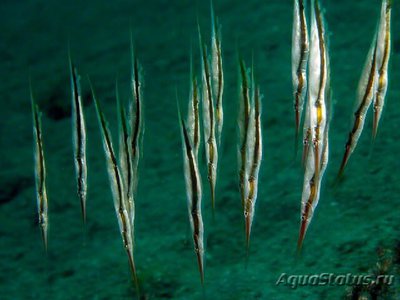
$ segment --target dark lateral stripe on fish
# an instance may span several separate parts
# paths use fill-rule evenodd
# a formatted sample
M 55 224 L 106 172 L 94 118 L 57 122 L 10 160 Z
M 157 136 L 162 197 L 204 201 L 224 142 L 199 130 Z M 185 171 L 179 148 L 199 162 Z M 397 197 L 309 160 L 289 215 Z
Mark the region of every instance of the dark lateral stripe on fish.
M 209 65 L 207 59 L 207 54 L 206 49 L 204 44 L 200 47 L 202 47 L 202 61 L 206 79 L 207 99 L 209 111 L 210 127 L 210 134 L 209 139 L 212 139 L 214 134 L 214 109 L 212 92 L 211 87 L 210 76 Z
M 313 204 L 316 198 L 317 192 L 316 176 L 315 172 L 309 183 L 310 189 L 310 194 L 304 208 L 304 212 L 302 212 L 301 221 L 301 226 L 299 234 L 298 242 L 297 247 L 298 252 L 300 252 L 308 226 L 308 225 L 310 221 L 309 217 L 310 213 L 310 210 L 313 210 Z
M 199 109 L 199 94 L 197 80 L 194 76 L 193 81 L 193 100 L 194 120 L 194 132 L 193 136 L 194 146 L 197 149 L 199 145 L 200 141 L 200 128 Z
M 138 153 L 139 140 L 141 129 L 141 105 L 142 101 L 141 96 L 141 87 L 140 80 L 141 82 L 140 73 L 140 68 L 138 60 L 135 52 L 133 46 L 133 41 L 131 36 L 131 51 L 133 68 L 132 73 L 132 82 L 133 96 L 135 103 L 135 122 L 132 128 L 133 133 L 132 136 L 132 156 L 133 158 L 137 157 Z
M 320 70 L 321 76 L 319 88 L 318 96 L 317 100 L 320 100 L 322 98 L 324 90 L 325 90 L 324 87 L 326 83 L 326 63 L 325 59 L 326 57 L 325 40 L 324 33 L 325 33 L 322 16 L 319 6 L 319 4 L 318 0 L 315 0 L 315 12 L 318 30 L 319 41 L 320 57 L 321 62 L 320 65 Z
M 242 126 L 243 126 L 241 139 L 240 144 L 241 164 L 239 173 L 240 179 L 241 198 L 243 207 L 245 206 L 245 174 L 246 156 L 247 138 L 250 114 L 250 110 L 249 89 L 248 82 L 247 73 L 244 61 L 241 59 L 239 60 L 240 68 L 240 72 L 242 81 L 241 82 L 243 106 L 243 113 L 244 117 Z
M 217 153 L 215 136 L 214 103 L 212 90 L 211 83 L 211 77 L 209 63 L 207 57 L 207 50 L 205 45 L 203 42 L 201 34 L 200 28 L 198 25 L 200 47 L 202 60 L 202 65 L 203 79 L 206 85 L 206 98 L 207 98 L 203 104 L 207 105 L 202 108 L 206 107 L 205 113 L 208 113 L 208 120 L 204 119 L 205 127 L 209 130 L 208 136 L 205 136 L 206 150 L 206 156 L 208 153 L 208 180 L 210 185 L 212 209 L 214 213 L 215 205 L 215 193 L 216 171 L 214 173 L 214 168 L 217 162 Z
M 125 170 L 121 170 L 124 176 L 124 181 L 126 185 L 126 194 L 128 198 L 128 210 L 130 217 L 133 212 L 130 201 L 134 199 L 129 199 L 132 195 L 132 170 L 131 153 L 130 148 L 131 146 L 129 136 L 128 127 L 125 110 L 123 106 L 120 101 L 118 85 L 116 81 L 116 91 L 117 109 L 119 114 L 120 130 L 120 134 L 122 134 L 122 149 L 119 150 L 123 152 L 123 156 L 124 162 L 121 162 L 121 166 L 126 165 Z M 133 225 L 131 221 L 132 231 L 133 229 Z
M 190 125 L 193 132 L 191 132 L 193 143 L 194 152 L 195 152 L 197 157 L 200 142 L 200 124 L 199 105 L 200 103 L 199 88 L 196 76 L 193 70 L 194 69 L 193 64 L 193 57 L 191 52 L 190 61 L 190 84 L 189 115 L 189 119 L 191 115 L 194 120 L 190 120 L 191 124 Z
M 256 164 L 259 164 L 260 159 L 261 159 L 260 155 L 261 141 L 261 129 L 260 118 L 261 114 L 260 105 L 260 100 L 259 89 L 257 88 L 255 92 L 255 143 L 253 157 L 253 167 L 250 175 L 254 177 L 256 170 Z
M 387 89 L 388 81 L 388 76 L 387 71 L 390 53 L 391 35 L 390 31 L 391 7 L 391 1 L 387 0 L 385 10 L 385 31 L 384 52 L 381 66 L 379 67 L 378 74 L 379 74 L 378 85 L 374 106 L 373 129 L 372 135 L 375 139 L 377 132 L 382 111 L 382 108 Z
M 362 123 L 362 119 L 364 116 L 360 114 L 365 107 L 370 105 L 368 99 L 370 95 L 374 88 L 374 83 L 376 74 L 375 70 L 376 66 L 376 55 L 377 47 L 375 42 L 372 60 L 371 67 L 368 80 L 367 87 L 361 102 L 358 108 L 354 114 L 355 118 L 354 124 L 352 129 L 347 140 L 345 148 L 345 153 L 343 157 L 338 176 L 340 177 L 343 173 L 346 165 L 351 154 L 351 148 L 355 141 L 353 139 L 357 131 L 359 130 Z
M 123 206 L 122 201 L 123 203 L 122 183 L 120 174 L 118 168 L 117 160 L 113 149 L 110 135 L 108 130 L 107 123 L 104 116 L 101 106 L 96 97 L 94 91 L 93 86 L 89 80 L 92 92 L 93 100 L 94 100 L 97 113 L 102 133 L 105 143 L 112 165 L 113 174 L 115 181 L 117 184 L 118 199 L 119 203 L 119 207 Z
M 77 186 L 79 198 L 80 198 L 83 221 L 86 222 L 86 192 L 87 187 L 86 178 L 87 174 L 86 159 L 86 140 L 85 126 L 83 116 L 83 110 L 81 100 L 80 101 L 81 94 L 79 82 L 79 76 L 75 66 L 72 62 L 70 57 L 70 69 L 72 82 L 73 102 L 73 108 L 74 110 L 73 115 L 75 116 L 74 125 L 74 129 L 75 143 L 74 147 L 75 153 L 75 158 L 77 174 Z
M 213 84 L 217 86 L 216 93 L 216 119 L 218 130 L 218 143 L 222 142 L 221 141 L 221 135 L 223 123 L 223 109 L 222 105 L 223 83 L 223 73 L 222 58 L 221 41 L 220 30 L 218 22 L 215 18 L 214 10 L 212 4 L 211 5 L 212 30 L 212 43 L 213 43 L 212 47 L 215 47 L 216 54 L 215 52 L 217 62 L 215 67 L 213 64 L 213 68 L 216 67 L 217 69 L 217 77 L 212 79 L 218 81 Z
M 196 206 L 198 202 L 197 188 L 199 180 L 195 171 L 195 159 L 193 153 L 193 149 L 191 145 L 190 140 L 184 121 L 181 118 L 181 123 L 184 140 L 186 153 L 187 158 L 189 162 L 191 182 L 192 186 L 193 197 L 191 203 L 192 207 Z
M 306 160 L 308 156 L 309 147 L 310 141 L 311 129 L 309 126 L 306 131 L 306 134 L 303 140 L 303 151 L 302 164 L 304 168 L 306 164 Z
M 37 201 L 38 209 L 38 222 L 40 227 L 44 248 L 47 253 L 47 239 L 48 217 L 48 202 L 46 188 L 45 186 L 46 174 L 42 136 L 41 123 L 40 117 L 41 118 L 39 109 L 34 100 L 32 91 L 32 87 L 30 87 L 31 103 L 32 107 L 33 119 L 34 134 L 35 142 L 35 170 L 36 192 Z
M 136 148 L 138 144 L 139 136 L 140 125 L 141 121 L 140 117 L 141 113 L 141 104 L 140 91 L 139 76 L 138 63 L 136 58 L 135 61 L 134 67 L 135 79 L 135 94 L 136 112 L 135 123 L 133 137 L 132 142 L 134 146 L 134 152 L 135 150 L 134 156 L 138 155 L 137 154 L 136 152 Z
M 126 160 L 127 168 L 127 177 L 128 187 L 129 189 L 129 184 L 131 181 L 132 174 L 131 173 L 131 163 L 129 147 L 130 147 L 129 142 L 129 137 L 128 128 L 125 110 L 123 106 L 120 101 L 118 89 L 118 85 L 116 82 L 116 96 L 119 115 L 120 119 L 120 123 L 122 131 L 123 143 L 123 151 L 124 151 L 127 158 Z
M 240 61 L 240 69 L 242 81 L 242 94 L 244 106 L 244 122 L 245 128 L 244 132 L 247 132 L 247 129 L 249 121 L 250 104 L 249 95 L 249 89 L 247 77 L 247 73 L 245 65 L 243 60 L 241 58 Z
M 301 118 L 300 111 L 303 107 L 302 104 L 300 108 L 300 102 L 304 102 L 299 99 L 303 97 L 303 91 L 307 82 L 304 73 L 304 77 L 302 71 L 304 66 L 307 62 L 308 51 L 307 38 L 307 27 L 304 9 L 304 4 L 302 0 L 298 1 L 299 11 L 299 15 L 301 31 L 301 39 L 300 56 L 298 65 L 297 70 L 297 75 L 299 82 L 296 90 L 295 99 L 295 113 L 296 135 L 296 140 L 297 142 L 297 137 L 299 133 L 300 122 Z
M 317 108 L 317 126 L 314 131 L 316 131 L 314 144 L 315 158 L 314 156 L 315 162 L 315 170 L 318 178 L 320 164 L 319 160 L 320 152 L 319 148 L 320 138 L 320 130 L 321 122 L 323 121 L 321 100 L 324 97 L 326 80 L 326 51 L 325 46 L 324 27 L 322 17 L 319 6 L 318 0 L 316 0 L 314 8 L 315 8 L 315 12 L 318 30 L 319 41 L 320 57 L 320 72 L 321 76 L 320 81 L 318 95 L 315 105 Z
M 199 38 L 201 54 L 202 64 L 205 77 L 206 87 L 207 93 L 207 97 L 206 101 L 208 102 L 209 113 L 210 125 L 210 135 L 209 139 L 213 138 L 214 130 L 214 110 L 213 97 L 211 85 L 211 78 L 209 64 L 207 57 L 207 50 L 205 45 L 202 39 L 200 28 L 198 29 L 199 33 Z
M 189 136 L 186 127 L 185 123 L 180 114 L 179 107 L 178 108 L 180 121 L 183 138 L 185 149 L 186 158 L 189 163 L 189 168 L 191 187 L 191 193 L 192 197 L 190 203 L 189 209 L 191 218 L 193 223 L 193 237 L 194 245 L 198 263 L 201 279 L 202 285 L 204 282 L 204 271 L 202 251 L 203 251 L 201 243 L 202 243 L 200 235 L 200 227 L 202 223 L 202 219 L 197 208 L 201 201 L 198 188 L 200 184 L 200 180 L 199 176 L 196 171 L 196 162 Z
M 38 149 L 39 161 L 39 191 L 41 195 L 45 185 L 45 172 L 44 157 L 42 139 L 41 124 L 40 117 L 40 113 L 37 105 L 32 102 L 33 106 L 34 122 L 35 131 L 36 135 L 36 141 Z
M 254 108 L 255 106 L 254 121 L 255 121 L 254 125 L 255 129 L 254 134 L 255 140 L 253 152 L 253 159 L 248 181 L 249 187 L 249 192 L 247 198 L 246 209 L 245 207 L 246 234 L 247 248 L 249 248 L 250 242 L 250 237 L 252 221 L 254 217 L 254 208 L 256 200 L 255 195 L 258 183 L 258 174 L 260 166 L 261 160 L 261 147 L 262 149 L 261 140 L 262 137 L 261 132 L 261 126 L 260 119 L 261 115 L 259 87 L 255 91 Z
M 124 200 L 123 186 L 122 181 L 115 154 L 112 145 L 111 137 L 108 128 L 106 120 L 101 107 L 95 95 L 93 87 L 89 78 L 89 81 L 92 92 L 93 99 L 95 103 L 96 110 L 102 134 L 103 140 L 103 144 L 105 147 L 107 159 L 108 160 L 107 165 L 111 162 L 113 181 L 116 184 L 118 201 L 116 211 L 119 222 L 120 229 L 120 233 L 123 240 L 123 244 L 129 259 L 129 263 L 133 274 L 132 274 L 137 291 L 139 291 L 138 281 L 137 280 L 136 269 L 134 264 L 133 255 L 133 249 L 131 233 L 131 228 L 129 220 L 126 218 L 130 219 L 124 214 L 127 213 Z

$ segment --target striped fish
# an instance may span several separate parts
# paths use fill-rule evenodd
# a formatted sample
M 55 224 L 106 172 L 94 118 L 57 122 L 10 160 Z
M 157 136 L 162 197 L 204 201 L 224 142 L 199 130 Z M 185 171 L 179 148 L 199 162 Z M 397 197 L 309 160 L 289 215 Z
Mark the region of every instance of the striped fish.
M 115 210 L 123 243 L 124 248 L 128 256 L 129 263 L 137 293 L 139 290 L 133 252 L 132 229 L 128 212 L 125 188 L 124 183 L 113 147 L 111 135 L 108 128 L 106 120 L 101 108 L 100 104 L 96 98 L 92 84 L 90 82 L 90 86 L 92 91 L 92 96 L 95 103 L 96 110 L 100 129 L 102 138 L 103 146 L 106 158 L 107 169 L 110 183 Z
M 134 238 L 134 225 L 135 211 L 133 191 L 132 168 L 132 158 L 131 137 L 129 134 L 129 127 L 124 107 L 121 103 L 119 95 L 118 82 L 116 82 L 116 94 L 117 106 L 119 129 L 119 161 L 120 167 L 125 189 L 126 195 L 126 206 L 131 226 L 132 235 Z
M 216 103 L 216 126 L 218 135 L 217 137 L 218 145 L 222 144 L 221 143 L 221 139 L 223 124 L 223 96 L 224 80 L 222 60 L 221 37 L 220 27 L 214 15 L 214 10 L 211 3 L 211 17 L 212 21 L 211 44 L 211 61 L 212 83 L 212 88 Z
M 330 107 L 329 57 L 325 37 L 325 24 L 320 9 L 318 0 L 312 1 L 311 16 L 311 36 L 310 51 L 309 72 L 308 99 L 306 117 L 306 122 L 305 127 L 310 136 L 305 138 L 312 143 L 312 149 L 307 149 L 305 160 L 305 169 L 301 207 L 301 219 L 297 250 L 301 250 L 304 238 L 315 209 L 318 204 L 320 196 L 320 186 L 328 163 L 329 141 L 328 135 Z
M 131 86 L 133 102 L 130 102 L 129 111 L 131 127 L 132 168 L 133 192 L 134 197 L 137 191 L 138 173 L 138 168 L 140 156 L 140 152 L 144 128 L 142 117 L 142 86 L 143 84 L 141 68 L 137 59 L 136 52 L 135 54 L 132 38 L 131 41 L 131 49 L 132 65 Z
M 383 0 L 382 2 L 381 13 L 378 30 L 377 37 L 377 57 L 376 61 L 378 74 L 376 95 L 374 99 L 373 107 L 374 111 L 373 120 L 373 138 L 377 137 L 376 136 L 383 108 L 388 85 L 388 66 L 390 57 L 391 37 L 390 29 L 391 25 L 391 0 Z
M 35 174 L 36 194 L 38 210 L 38 223 L 40 227 L 43 244 L 47 253 L 48 243 L 48 207 L 48 200 L 46 186 L 46 171 L 42 137 L 41 120 L 41 114 L 37 105 L 34 100 L 32 88 L 30 88 L 31 103 L 32 107 L 33 119 L 33 128 L 34 146 Z
M 309 69 L 309 92 L 310 110 L 309 115 L 310 119 L 311 137 L 313 150 L 315 153 L 314 159 L 315 165 L 315 171 L 318 176 L 319 171 L 321 152 L 321 142 L 326 123 L 326 108 L 325 101 L 327 82 L 327 55 L 324 22 L 319 7 L 318 1 L 312 1 L 312 8 L 311 38 L 314 42 L 310 48 L 310 65 L 312 60 L 313 65 Z
M 239 182 L 241 194 L 241 199 L 243 208 L 245 207 L 246 195 L 246 175 L 247 155 L 247 138 L 249 125 L 250 115 L 250 91 L 248 73 L 244 62 L 241 58 L 239 61 L 240 75 L 240 107 L 240 112 L 238 117 L 239 137 L 238 157 L 239 173 Z
M 367 59 L 360 79 L 354 112 L 354 122 L 345 146 L 345 150 L 338 175 L 338 178 L 342 176 L 345 168 L 350 157 L 356 146 L 362 132 L 368 110 L 376 94 L 376 79 L 378 75 L 377 72 L 376 56 L 377 50 L 377 39 L 375 35 L 367 57 Z
M 186 187 L 188 211 L 190 223 L 193 235 L 194 248 L 196 253 L 201 280 L 202 285 L 204 282 L 204 249 L 203 236 L 204 232 L 201 208 L 202 195 L 201 180 L 200 174 L 198 168 L 198 160 L 194 152 L 191 139 L 180 113 L 179 106 L 178 104 L 178 111 L 182 136 L 184 166 L 184 170 Z
M 205 150 L 208 167 L 207 170 L 211 193 L 211 201 L 213 213 L 215 209 L 215 193 L 217 172 L 218 156 L 218 152 L 215 133 L 215 120 L 214 103 L 210 70 L 210 65 L 207 56 L 207 50 L 201 36 L 200 27 L 199 29 L 199 34 L 200 48 L 202 63 L 202 96 L 203 118 L 204 139 L 205 145 Z
M 292 37 L 292 79 L 294 94 L 295 125 L 296 130 L 295 135 L 295 148 L 297 151 L 297 143 L 302 114 L 307 88 L 307 79 L 306 70 L 308 61 L 309 47 L 307 24 L 305 13 L 304 0 L 294 0 L 293 26 Z
M 246 173 L 247 184 L 244 211 L 246 234 L 247 249 L 249 249 L 251 229 L 254 216 L 258 190 L 258 177 L 262 156 L 262 139 L 261 116 L 261 98 L 259 88 L 253 88 L 253 106 L 250 115 L 251 117 L 248 128 L 248 137 L 249 141 L 247 144 L 248 155 L 250 159 L 247 163 Z
M 200 100 L 199 89 L 197 79 L 193 72 L 193 64 L 191 56 L 190 79 L 190 86 L 189 103 L 187 123 L 188 125 L 188 133 L 191 138 L 193 142 L 193 150 L 196 157 L 198 157 L 198 152 L 200 144 L 200 125 L 199 104 Z
M 80 84 L 80 77 L 75 66 L 72 62 L 70 55 L 69 58 L 70 73 L 72 97 L 72 131 L 74 151 L 74 157 L 76 177 L 77 187 L 77 192 L 80 200 L 83 222 L 86 223 L 86 209 L 87 187 L 87 174 L 86 151 L 86 128 L 84 115 L 82 101 L 82 96 Z

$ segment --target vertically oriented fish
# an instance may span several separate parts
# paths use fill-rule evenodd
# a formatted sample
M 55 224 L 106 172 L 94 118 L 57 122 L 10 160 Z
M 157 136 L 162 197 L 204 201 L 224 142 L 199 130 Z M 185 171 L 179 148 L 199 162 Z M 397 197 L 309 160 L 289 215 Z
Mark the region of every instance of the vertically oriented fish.
M 107 123 L 99 102 L 96 97 L 91 83 L 90 83 L 92 94 L 96 109 L 105 154 L 108 174 L 116 214 L 123 243 L 124 248 L 128 256 L 129 263 L 136 288 L 138 292 L 138 284 L 134 259 L 132 233 L 132 228 L 128 212 L 126 195 L 124 183 L 115 153 L 113 147 L 111 135 L 108 128 Z
M 295 124 L 296 128 L 295 141 L 297 150 L 297 143 L 302 114 L 307 88 L 307 77 L 306 72 L 309 50 L 309 46 L 307 24 L 305 13 L 304 0 L 294 0 L 293 26 L 292 37 L 292 79 L 294 95 Z
M 377 133 L 379 123 L 381 116 L 382 110 L 384 103 L 388 85 L 388 65 L 390 56 L 391 38 L 390 28 L 391 26 L 391 0 L 383 0 L 382 2 L 380 18 L 377 35 L 377 57 L 376 61 L 378 74 L 376 95 L 374 99 L 373 108 L 374 108 L 373 125 L 373 138 L 375 138 Z
M 74 157 L 76 177 L 78 195 L 80 199 L 81 209 L 83 221 L 86 222 L 86 209 L 87 187 L 87 175 L 86 152 L 86 128 L 82 100 L 82 96 L 80 84 L 80 77 L 70 57 L 69 58 L 72 98 L 72 129 L 74 152 Z
M 318 0 L 313 0 L 311 11 L 311 36 L 309 70 L 308 99 L 306 116 L 305 133 L 309 132 L 309 137 L 305 137 L 311 144 L 312 148 L 307 149 L 305 160 L 305 170 L 302 197 L 300 229 L 298 243 L 298 251 L 300 251 L 307 230 L 315 209 L 319 201 L 321 181 L 328 163 L 329 139 L 328 135 L 329 123 L 330 88 L 329 85 L 329 57 L 326 44 L 325 29 L 324 21 L 319 6 Z
M 256 88 L 253 81 L 253 87 L 252 106 L 250 114 L 251 118 L 249 122 L 247 138 L 248 138 L 247 149 L 248 153 L 247 154 L 248 158 L 245 177 L 247 186 L 245 189 L 246 194 L 245 199 L 244 211 L 246 234 L 247 249 L 249 248 L 252 223 L 254 218 L 256 199 L 257 201 L 258 185 L 258 177 L 262 156 L 262 136 L 261 113 L 261 98 L 259 88 Z
M 132 165 L 132 158 L 131 137 L 129 133 L 129 127 L 124 107 L 121 103 L 119 95 L 118 84 L 116 81 L 116 94 L 119 129 L 119 164 L 121 171 L 122 177 L 124 184 L 126 195 L 126 206 L 131 226 L 132 236 L 133 243 L 134 241 L 134 227 L 135 209 L 134 204 L 133 185 L 132 172 L 133 174 Z
M 302 165 L 305 169 L 305 166 L 309 151 L 311 142 L 311 135 L 310 118 L 310 114 L 309 116 L 310 110 L 310 105 L 308 101 L 307 100 L 306 106 L 304 123 L 303 128 L 303 146 L 302 161 Z
M 223 124 L 223 96 L 224 80 L 222 60 L 221 37 L 220 27 L 217 20 L 215 19 L 214 12 L 212 5 L 211 6 L 212 32 L 211 35 L 211 61 L 212 83 L 212 88 L 213 94 L 215 98 L 216 104 L 216 124 L 218 135 L 218 143 L 220 146 Z
M 141 68 L 138 61 L 134 48 L 132 40 L 131 41 L 132 70 L 131 81 L 131 87 L 133 100 L 130 104 L 129 111 L 131 127 L 132 161 L 132 165 L 133 195 L 135 196 L 137 190 L 138 174 L 138 169 L 142 139 L 144 129 L 142 117 L 142 86 L 143 84 Z
M 378 75 L 377 70 L 376 58 L 377 50 L 377 37 L 375 33 L 373 41 L 371 45 L 358 87 L 358 89 L 354 111 L 354 122 L 351 130 L 349 133 L 347 141 L 345 146 L 345 150 L 338 176 L 340 177 L 343 173 L 349 159 L 356 146 L 363 129 L 367 112 L 376 94 L 376 80 Z
M 240 109 L 238 120 L 239 134 L 238 161 L 239 161 L 239 183 L 241 194 L 241 199 L 243 207 L 245 207 L 246 195 L 246 182 L 247 180 L 246 175 L 247 175 L 246 168 L 248 158 L 247 147 L 247 139 L 250 116 L 250 93 L 248 73 L 244 62 L 241 58 L 239 62 L 240 74 L 240 101 L 239 105 Z
M 47 251 L 47 243 L 48 221 L 48 202 L 46 186 L 46 171 L 42 137 L 41 120 L 41 114 L 38 107 L 33 98 L 32 87 L 30 91 L 32 109 L 33 117 L 33 128 L 34 146 L 35 174 L 36 194 L 38 210 L 38 223 L 40 227 L 41 233 L 42 238 L 45 250 Z
M 328 67 L 327 59 L 328 60 L 326 45 L 324 20 L 320 11 L 318 0 L 312 2 L 312 17 L 311 32 L 313 43 L 310 50 L 309 87 L 308 89 L 309 93 L 309 115 L 310 121 L 312 146 L 315 153 L 314 158 L 316 175 L 318 175 L 320 166 L 321 148 L 323 137 L 327 119 L 326 116 L 326 97 L 327 89 Z
M 203 235 L 204 231 L 201 208 L 202 195 L 201 180 L 200 174 L 198 168 L 198 159 L 194 152 L 193 143 L 187 129 L 179 110 L 179 104 L 178 106 L 179 120 L 181 128 L 183 149 L 185 184 L 186 182 L 187 201 L 189 218 L 193 235 L 194 248 L 196 253 L 201 280 L 202 285 L 204 282 L 204 252 Z
M 188 125 L 188 133 L 191 138 L 193 142 L 193 150 L 196 157 L 198 156 L 198 152 L 200 144 L 200 122 L 199 107 L 200 97 L 198 84 L 196 76 L 194 75 L 192 57 L 191 58 L 190 84 L 189 100 L 188 117 L 187 121 Z
M 215 207 L 215 192 L 217 172 L 218 154 L 215 131 L 215 122 L 214 101 L 212 89 L 212 83 L 210 70 L 210 66 L 207 55 L 207 50 L 201 36 L 200 29 L 199 30 L 199 36 L 202 65 L 202 91 L 203 123 L 204 134 L 205 150 L 207 162 L 208 181 L 209 181 L 211 193 L 211 200 L 213 212 Z

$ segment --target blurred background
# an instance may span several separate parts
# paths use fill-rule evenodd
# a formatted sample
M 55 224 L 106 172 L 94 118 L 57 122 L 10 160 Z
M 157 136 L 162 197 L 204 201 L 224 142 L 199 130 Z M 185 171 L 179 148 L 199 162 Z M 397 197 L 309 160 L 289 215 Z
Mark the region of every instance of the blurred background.
M 392 54 L 389 71 L 390 83 L 383 115 L 375 144 L 371 145 L 372 120 L 370 111 L 363 134 L 339 185 L 333 184 L 339 168 L 350 126 L 357 85 L 377 24 L 381 2 L 377 0 L 322 0 L 329 36 L 333 101 L 333 116 L 330 133 L 330 161 L 324 178 L 320 201 L 305 239 L 302 258 L 296 259 L 296 244 L 298 235 L 303 174 L 299 156 L 293 160 L 294 120 L 291 75 L 291 40 L 293 1 L 267 0 L 214 0 L 214 8 L 221 25 L 225 80 L 224 103 L 225 117 L 216 194 L 216 216 L 213 222 L 203 152 L 200 157 L 202 164 L 206 257 L 205 286 L 201 286 L 188 222 L 180 137 L 175 100 L 175 89 L 185 109 L 189 91 L 189 56 L 192 47 L 196 69 L 200 71 L 197 29 L 197 18 L 205 38 L 209 42 L 211 21 L 209 1 L 170 0 L 86 1 L 3 0 L 0 6 L 0 96 L 0 299 L 131 299 L 135 297 L 126 255 L 122 246 L 110 191 L 97 121 L 87 79 L 90 76 L 116 142 L 117 119 L 114 80 L 119 79 L 121 95 L 125 102 L 130 95 L 130 29 L 133 34 L 144 77 L 145 132 L 136 205 L 136 232 L 135 257 L 143 299 L 340 299 L 349 292 L 349 287 L 328 286 L 292 288 L 275 284 L 281 274 L 347 273 L 370 274 L 383 252 L 396 255 L 396 246 L 399 242 L 400 148 L 399 66 L 400 60 L 399 10 L 395 2 L 392 12 Z M 253 57 L 256 77 L 262 92 L 264 154 L 260 174 L 259 191 L 248 262 L 246 267 L 244 224 L 238 182 L 237 160 L 238 52 L 250 66 Z M 79 200 L 76 193 L 71 130 L 71 99 L 68 62 L 68 43 L 80 74 L 85 103 L 88 145 L 88 179 L 87 226 L 83 229 Z M 37 218 L 33 165 L 33 147 L 29 76 L 32 82 L 34 96 L 43 113 L 43 137 L 47 167 L 50 227 L 48 256 L 43 250 Z M 392 287 L 388 300 L 398 297 L 399 289 L 398 285 Z M 390 274 L 400 274 L 394 262 Z

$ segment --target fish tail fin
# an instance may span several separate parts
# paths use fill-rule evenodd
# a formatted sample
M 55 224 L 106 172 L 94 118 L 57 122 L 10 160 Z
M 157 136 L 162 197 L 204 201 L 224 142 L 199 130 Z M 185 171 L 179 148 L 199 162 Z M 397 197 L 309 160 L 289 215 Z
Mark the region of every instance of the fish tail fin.
M 204 269 L 203 256 L 201 251 L 196 251 L 196 253 L 198 265 L 200 276 L 200 278 L 202 286 L 204 286 Z
M 342 160 L 342 161 L 337 177 L 336 181 L 337 181 L 343 176 L 344 170 L 347 164 L 350 154 L 350 150 L 347 146 Z
M 380 119 L 379 113 L 379 108 L 375 108 L 374 111 L 373 118 L 373 122 L 372 137 L 373 142 L 376 138 L 378 127 Z
M 140 290 L 137 275 L 136 268 L 133 256 L 132 250 L 127 250 L 128 258 L 129 260 L 129 264 L 132 276 L 132 279 L 134 283 L 137 296 L 138 299 L 140 299 Z
M 297 245 L 297 256 L 299 256 L 301 255 L 303 243 L 307 229 L 307 220 L 302 220 L 301 223 L 298 240 Z
M 82 194 L 80 197 L 81 198 L 80 201 L 81 208 L 82 220 L 83 224 L 86 225 L 87 216 L 86 211 L 86 206 L 85 202 L 84 197 Z
M 250 215 L 246 215 L 248 216 L 245 216 L 245 224 L 246 242 L 246 262 L 248 259 L 250 247 L 250 243 L 251 227 L 251 222 Z M 247 261 L 246 264 L 247 266 Z
M 215 187 L 210 180 L 211 196 L 211 200 L 212 212 L 212 216 L 214 222 L 215 219 Z

